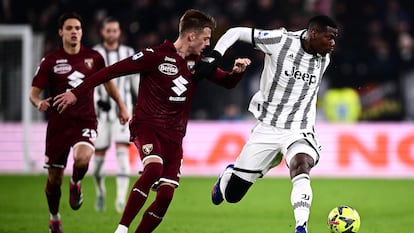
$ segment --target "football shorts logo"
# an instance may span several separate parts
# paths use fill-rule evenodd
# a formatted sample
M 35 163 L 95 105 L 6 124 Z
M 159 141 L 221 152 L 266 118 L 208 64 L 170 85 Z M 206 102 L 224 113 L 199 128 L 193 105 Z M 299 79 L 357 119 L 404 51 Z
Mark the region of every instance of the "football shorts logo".
M 172 76 L 178 74 L 178 69 L 176 65 L 168 63 L 163 63 L 159 65 L 158 68 L 160 72 L 166 75 Z
M 89 69 L 92 69 L 94 64 L 94 62 L 93 58 L 86 58 L 84 61 L 85 66 Z
M 142 150 L 145 155 L 148 155 L 152 152 L 153 148 L 153 144 L 146 144 L 142 146 Z

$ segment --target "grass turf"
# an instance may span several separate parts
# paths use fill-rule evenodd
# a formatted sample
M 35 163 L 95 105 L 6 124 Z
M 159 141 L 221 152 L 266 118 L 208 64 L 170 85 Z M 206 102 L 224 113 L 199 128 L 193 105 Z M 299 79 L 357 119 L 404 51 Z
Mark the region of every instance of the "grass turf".
M 155 232 L 161 233 L 225 233 L 229 232 L 246 233 L 258 233 L 293 232 L 294 222 L 290 202 L 291 182 L 286 178 L 265 178 L 258 181 L 239 204 L 229 204 L 225 203 L 219 206 L 212 205 L 210 199 L 210 192 L 216 178 L 183 177 L 180 186 L 176 191 L 174 199 L 163 221 Z M 414 213 L 412 212 L 414 205 L 414 191 L 413 180 L 407 179 L 332 179 L 312 178 L 312 184 L 314 196 L 309 225 L 309 233 L 327 233 L 326 220 L 329 211 L 337 205 L 346 204 L 355 207 L 361 216 L 361 226 L 360 233 L 392 233 L 409 232 Z M 0 232 L 14 233 L 29 232 L 36 233 L 48 232 L 48 211 L 44 191 L 46 175 L 25 176 L 21 175 L 1 175 L 0 180 L 1 191 L 0 196 Z M 82 183 L 84 194 L 84 203 L 80 210 L 76 211 L 71 210 L 68 203 L 68 187 L 69 177 L 65 177 L 62 189 L 62 195 L 60 209 L 64 233 L 103 232 L 113 232 L 120 218 L 120 214 L 116 213 L 114 206 L 114 189 L 115 181 L 114 177 L 107 177 L 107 207 L 105 212 L 101 213 L 96 212 L 94 208 L 95 192 L 92 178 L 88 175 Z M 140 213 L 131 225 L 129 232 L 133 232 L 140 219 Z M 155 196 L 152 191 L 144 209 Z M 134 176 L 130 183 L 134 182 Z

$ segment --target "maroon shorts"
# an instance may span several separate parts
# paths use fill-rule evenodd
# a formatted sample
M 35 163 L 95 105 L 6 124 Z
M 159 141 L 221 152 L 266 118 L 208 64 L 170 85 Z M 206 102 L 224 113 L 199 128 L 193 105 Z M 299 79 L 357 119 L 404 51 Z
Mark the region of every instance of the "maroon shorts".
M 71 147 L 78 143 L 83 142 L 87 143 L 94 147 L 94 141 L 97 135 L 96 131 L 97 127 L 97 122 L 88 120 L 83 121 L 78 119 L 74 120 L 70 119 L 61 119 L 51 118 L 48 123 L 46 137 L 45 167 L 51 167 L 49 166 L 65 168 L 66 166 L 68 157 Z
M 177 138 L 176 136 L 173 140 L 169 135 L 162 133 L 162 130 L 157 128 L 153 128 L 150 126 L 142 124 L 138 124 L 135 130 L 131 129 L 131 132 L 136 132 L 131 135 L 131 139 L 134 143 L 138 150 L 142 161 L 148 156 L 159 156 L 163 161 L 163 173 L 162 171 L 161 181 L 172 181 L 178 186 L 180 176 L 180 172 L 183 156 L 182 142 L 182 138 Z

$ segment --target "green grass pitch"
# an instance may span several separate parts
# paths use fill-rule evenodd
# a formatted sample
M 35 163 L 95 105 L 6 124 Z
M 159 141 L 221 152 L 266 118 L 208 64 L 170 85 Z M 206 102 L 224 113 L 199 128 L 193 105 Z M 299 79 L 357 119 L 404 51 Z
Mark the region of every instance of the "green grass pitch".
M 180 186 L 176 191 L 174 199 L 165 218 L 155 232 L 162 233 L 227 233 L 231 232 L 244 233 L 292 233 L 294 221 L 290 203 L 291 184 L 289 178 L 265 178 L 258 181 L 240 203 L 215 206 L 210 202 L 210 192 L 216 178 L 188 177 L 183 177 Z M 361 224 L 360 233 L 391 233 L 412 232 L 411 228 L 414 217 L 414 181 L 410 179 L 340 179 L 312 178 L 312 184 L 314 196 L 309 225 L 309 233 L 328 233 L 326 219 L 329 211 L 337 205 L 346 204 L 355 207 L 361 216 Z M 22 176 L 18 175 L 1 175 L 0 180 L 0 233 L 19 233 L 26 232 L 37 233 L 48 232 L 48 212 L 44 193 L 45 175 Z M 88 175 L 83 182 L 84 203 L 81 209 L 77 211 L 71 210 L 68 203 L 68 177 L 65 176 L 62 192 L 60 212 L 61 212 L 64 233 L 103 232 L 110 233 L 114 231 L 120 218 L 120 214 L 116 213 L 114 207 L 114 176 L 106 179 L 108 196 L 107 207 L 105 213 L 97 213 L 94 208 L 95 192 L 92 178 Z M 139 214 L 131 225 L 130 232 L 134 232 L 141 215 Z M 146 206 L 155 195 L 152 191 Z M 136 177 L 132 177 L 132 184 Z

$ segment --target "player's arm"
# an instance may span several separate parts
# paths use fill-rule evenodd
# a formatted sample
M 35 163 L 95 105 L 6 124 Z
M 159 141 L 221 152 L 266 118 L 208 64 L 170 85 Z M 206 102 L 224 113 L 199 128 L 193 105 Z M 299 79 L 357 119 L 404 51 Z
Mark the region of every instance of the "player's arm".
M 243 41 L 248 43 L 252 43 L 253 28 L 241 27 L 230 28 L 225 34 L 221 36 L 214 49 L 212 52 L 198 62 L 195 67 L 195 78 L 199 79 L 211 77 L 217 69 L 219 62 L 226 51 L 230 47 L 237 41 Z
M 137 62 L 131 57 L 122 60 L 110 66 L 104 68 L 98 71 L 85 80 L 84 82 L 75 88 L 70 91 L 57 95 L 54 99 L 53 106 L 57 106 L 57 108 L 60 113 L 64 111 L 69 105 L 74 105 L 77 101 L 77 97 L 82 95 L 86 93 L 93 88 L 98 85 L 108 81 L 114 78 L 123 76 L 135 73 L 139 73 L 141 69 L 145 71 L 144 65 Z
M 44 112 L 50 107 L 50 101 L 52 98 L 53 97 L 49 97 L 45 99 L 40 98 L 40 95 L 42 91 L 43 90 L 37 87 L 33 86 L 32 86 L 29 97 L 30 101 L 39 111 Z
M 244 27 L 236 27 L 228 29 L 222 36 L 221 36 L 216 45 L 214 49 L 214 50 L 218 52 L 222 55 L 224 55 L 228 48 L 230 48 L 234 43 L 238 41 L 242 41 L 248 43 L 253 44 L 253 30 L 252 28 Z
M 117 88 L 115 84 L 112 80 L 108 80 L 110 81 L 106 82 L 103 84 L 109 96 L 117 103 L 118 107 L 118 117 L 121 124 L 123 124 L 127 123 L 130 117 L 128 110 L 119 93 Z
M 250 65 L 251 61 L 250 59 L 246 58 L 239 58 L 235 60 L 234 65 L 231 72 L 227 72 L 222 70 L 218 68 L 215 75 L 210 77 L 209 80 L 210 80 L 226 88 L 230 89 L 235 87 L 242 78 L 245 71 L 248 65 Z

